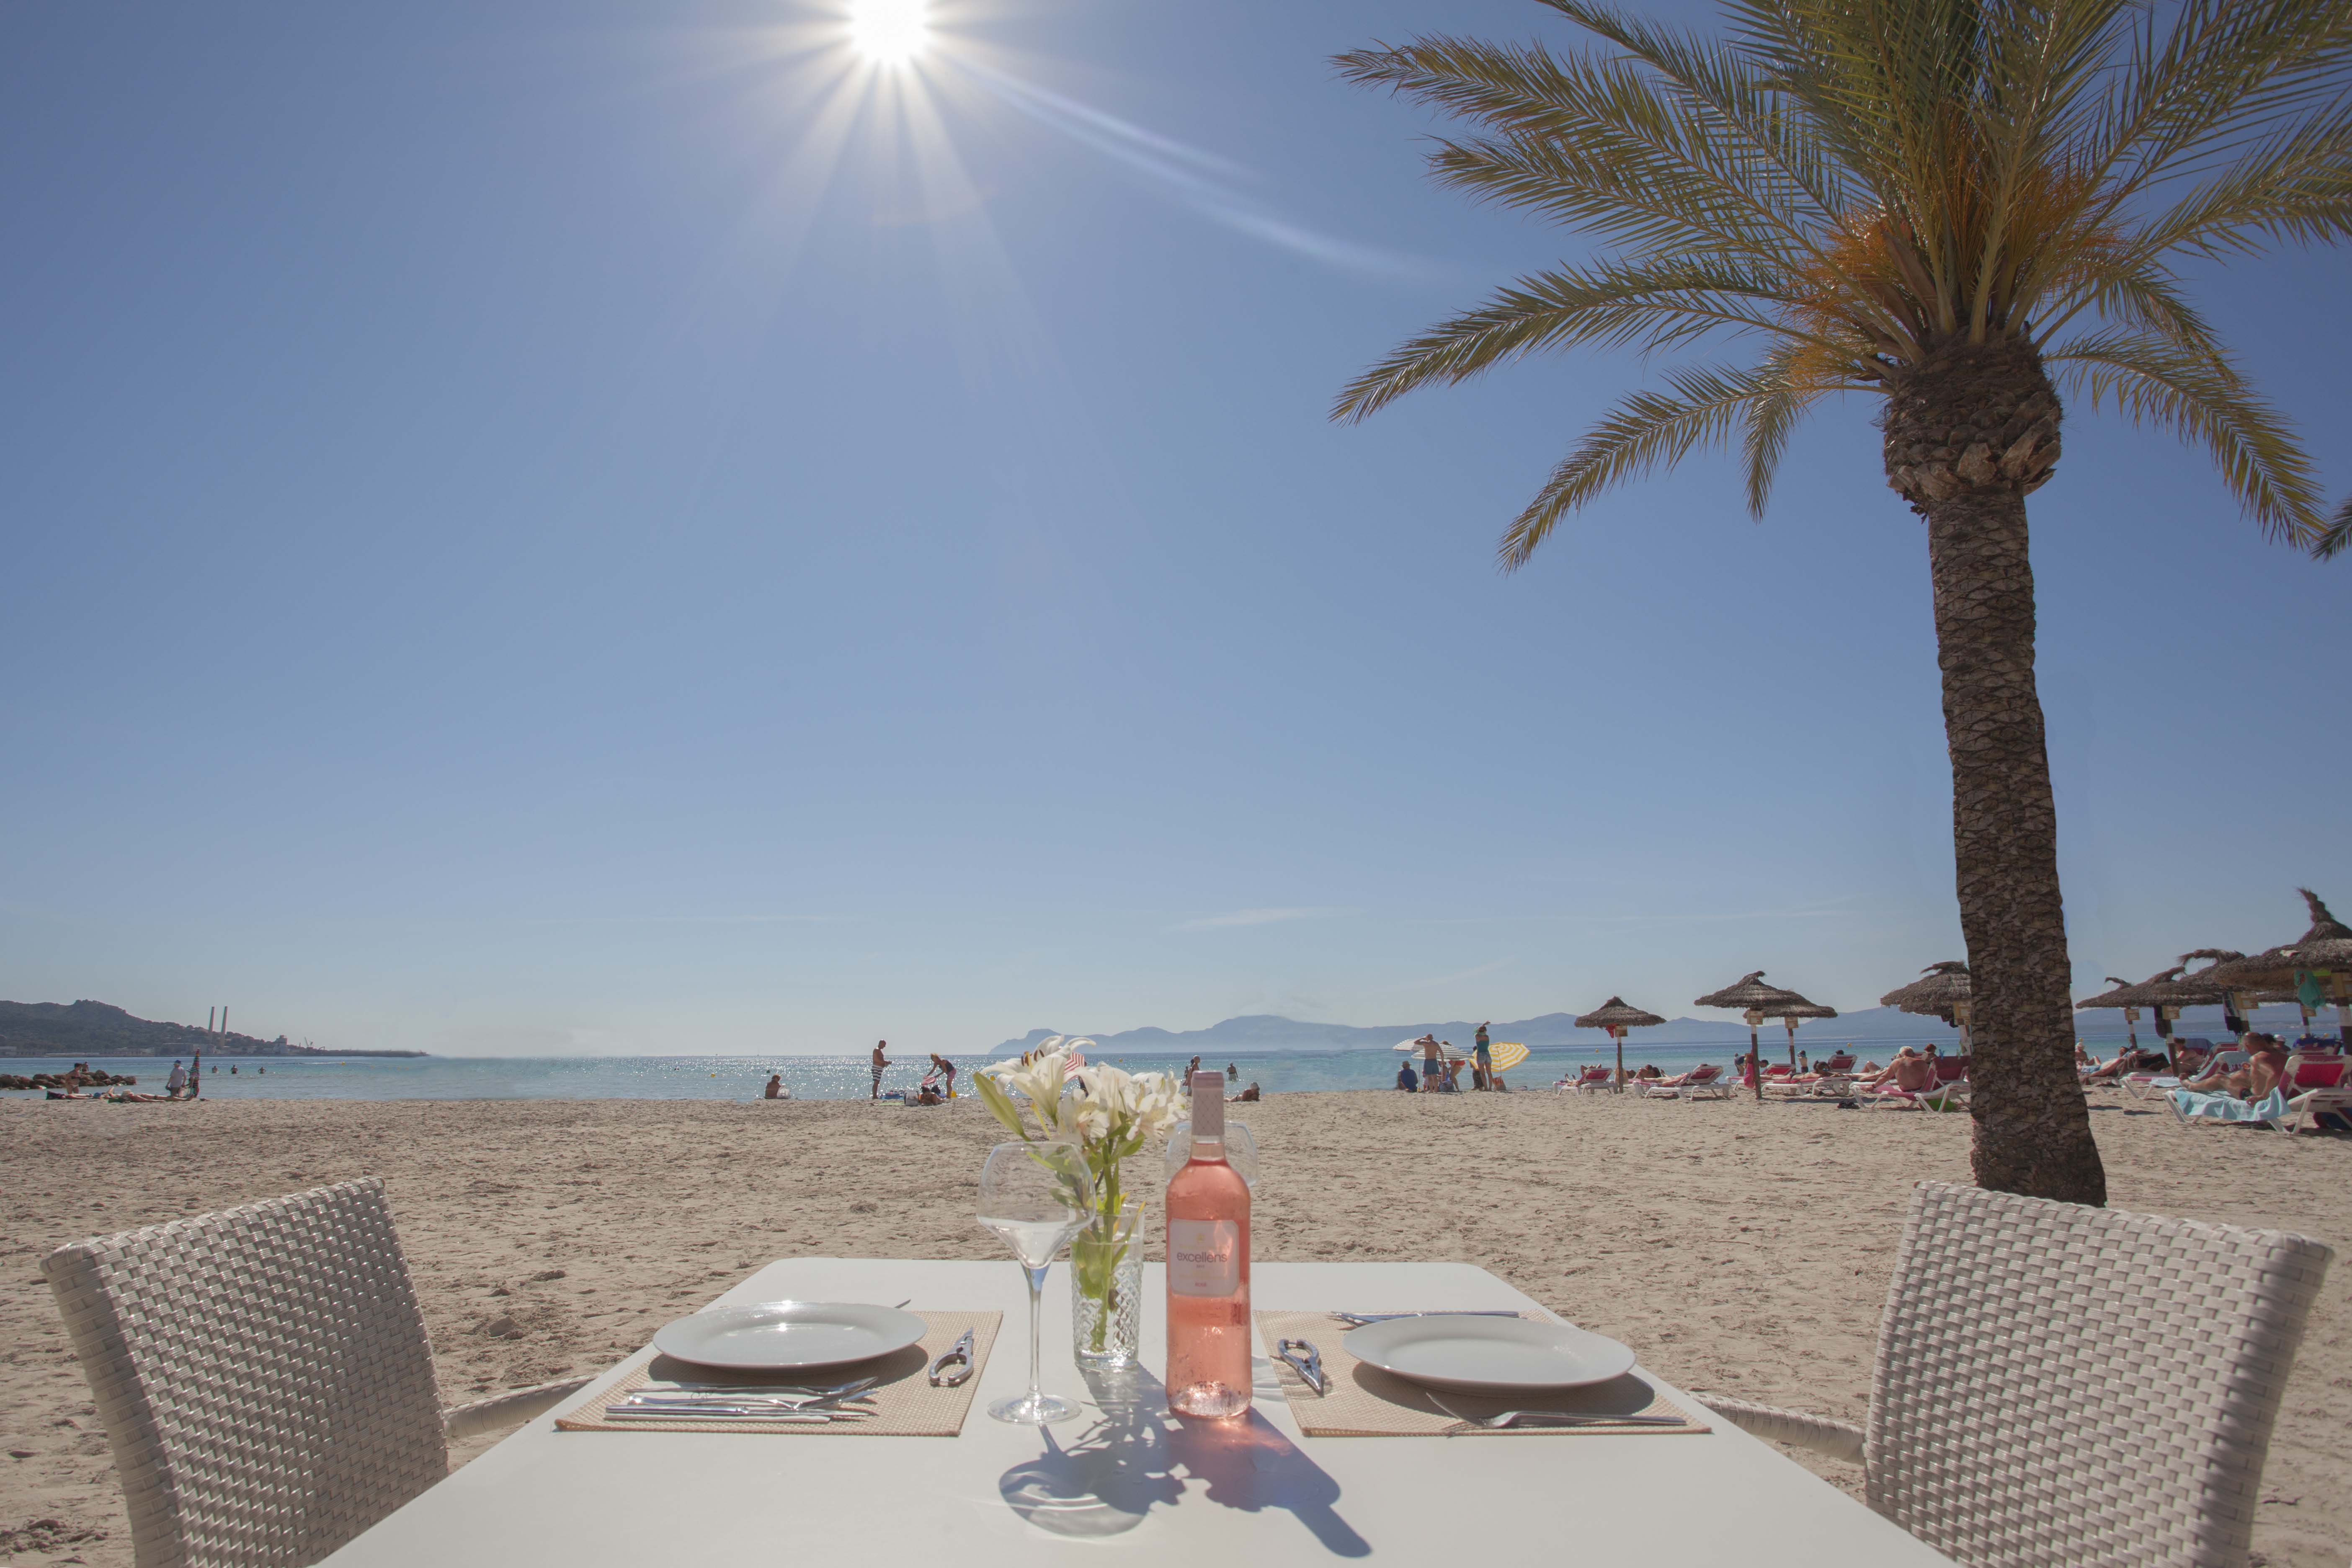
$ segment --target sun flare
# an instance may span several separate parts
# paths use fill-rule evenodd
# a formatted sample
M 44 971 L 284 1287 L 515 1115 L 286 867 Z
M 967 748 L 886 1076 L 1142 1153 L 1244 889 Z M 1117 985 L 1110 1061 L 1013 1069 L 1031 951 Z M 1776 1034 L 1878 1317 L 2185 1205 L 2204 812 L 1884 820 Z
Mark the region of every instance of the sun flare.
M 893 66 L 908 64 L 923 51 L 929 41 L 928 0 L 851 0 L 848 14 L 849 42 L 856 52 L 876 65 Z

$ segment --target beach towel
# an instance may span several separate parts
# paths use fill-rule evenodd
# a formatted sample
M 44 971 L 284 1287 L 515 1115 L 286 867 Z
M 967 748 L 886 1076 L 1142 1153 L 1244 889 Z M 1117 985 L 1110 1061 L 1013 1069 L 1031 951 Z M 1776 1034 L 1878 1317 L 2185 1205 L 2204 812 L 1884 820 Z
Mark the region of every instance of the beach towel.
M 2287 1114 L 2286 1096 L 2283 1088 L 2275 1088 L 2260 1101 L 2250 1103 L 2225 1093 L 2200 1092 L 2181 1089 L 2170 1089 L 2168 1098 L 2181 1119 L 2202 1118 L 2229 1122 L 2262 1122 L 2278 1120 Z

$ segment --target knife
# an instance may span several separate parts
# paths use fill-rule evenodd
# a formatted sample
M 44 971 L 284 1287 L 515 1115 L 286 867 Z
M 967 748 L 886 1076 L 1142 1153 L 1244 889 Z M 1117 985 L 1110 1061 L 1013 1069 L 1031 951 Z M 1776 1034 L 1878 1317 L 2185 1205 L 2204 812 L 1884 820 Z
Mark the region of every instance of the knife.
M 694 1411 L 671 1411 L 659 1405 L 614 1405 L 611 1411 L 604 1411 L 604 1419 L 628 1423 L 634 1420 L 773 1420 L 777 1422 L 833 1422 L 869 1415 L 871 1411 L 752 1411 L 740 1405 L 712 1405 Z
M 1520 1311 L 1509 1310 L 1447 1310 L 1375 1313 L 1365 1313 L 1333 1310 L 1328 1314 L 1337 1320 L 1357 1327 L 1372 1323 L 1433 1316 L 1478 1316 L 1513 1318 L 1521 1316 Z

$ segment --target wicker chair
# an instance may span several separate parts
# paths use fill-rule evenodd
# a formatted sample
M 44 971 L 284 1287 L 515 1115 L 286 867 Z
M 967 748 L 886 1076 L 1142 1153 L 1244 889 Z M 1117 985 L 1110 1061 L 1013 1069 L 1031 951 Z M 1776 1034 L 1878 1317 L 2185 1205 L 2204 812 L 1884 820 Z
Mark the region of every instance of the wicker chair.
M 541 1414 L 586 1381 L 543 1384 L 445 1411 L 440 1406 L 429 1342 L 380 1180 L 370 1178 L 67 1246 L 43 1264 L 108 1431 L 127 1500 L 138 1568 L 295 1568 L 317 1562 L 446 1474 L 446 1442 Z
M 2333 1253 L 2303 1236 L 2128 1214 L 1929 1183 L 1916 1190 L 1883 1320 L 1866 1428 L 1706 1394 L 1703 1403 L 1750 1432 L 1862 1463 L 1871 1507 L 1960 1563 L 1984 1568 L 2053 1564 L 2239 1568 L 2246 1563 L 2266 1448 L 2307 1313 Z

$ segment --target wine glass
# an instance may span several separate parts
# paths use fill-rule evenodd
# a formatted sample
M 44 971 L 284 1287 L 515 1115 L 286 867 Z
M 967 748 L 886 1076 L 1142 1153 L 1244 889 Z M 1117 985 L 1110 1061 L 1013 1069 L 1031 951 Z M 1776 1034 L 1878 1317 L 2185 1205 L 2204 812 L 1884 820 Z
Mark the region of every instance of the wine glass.
M 987 1409 L 992 1417 L 1007 1423 L 1040 1426 L 1080 1415 L 1080 1407 L 1071 1401 L 1045 1394 L 1040 1387 L 1039 1331 L 1041 1291 L 1053 1256 L 1087 1222 L 1093 1182 L 1080 1145 L 1070 1142 L 1010 1142 L 997 1144 L 989 1154 L 981 1175 L 977 1215 L 981 1224 L 1004 1240 L 1024 1269 L 1030 1295 L 1029 1378 L 1026 1394 L 997 1401 Z
M 1255 1200 L 1258 1187 L 1259 1165 L 1257 1147 L 1246 1123 L 1229 1120 L 1226 1124 L 1224 1152 L 1227 1163 L 1241 1176 Z M 1173 1123 L 1164 1154 L 1165 1172 L 1171 1179 L 1192 1158 L 1192 1123 L 1189 1119 Z

